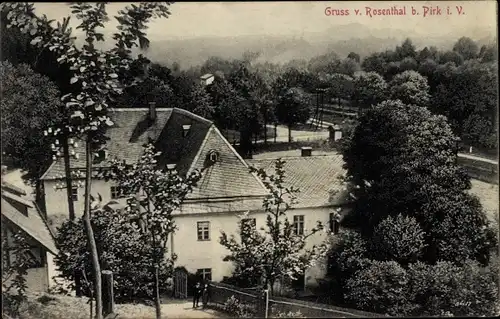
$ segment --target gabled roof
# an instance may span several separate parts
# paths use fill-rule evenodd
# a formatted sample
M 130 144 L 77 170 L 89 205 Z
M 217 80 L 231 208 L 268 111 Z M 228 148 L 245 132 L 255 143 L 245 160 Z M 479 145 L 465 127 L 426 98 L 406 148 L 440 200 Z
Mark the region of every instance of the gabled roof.
M 250 172 L 246 163 L 219 131 L 212 122 L 188 111 L 176 108 L 156 108 L 156 120 L 153 125 L 148 119 L 149 108 L 140 109 L 115 109 L 109 114 L 115 125 L 108 130 L 107 135 L 109 139 L 106 144 L 108 151 L 108 158 L 118 158 L 130 163 L 136 162 L 143 153 L 143 146 L 150 139 L 155 142 L 157 150 L 163 152 L 158 161 L 159 166 L 164 167 L 170 164 L 176 164 L 176 170 L 181 174 L 185 174 L 194 169 L 201 170 L 205 168 L 207 154 L 211 150 L 216 150 L 220 155 L 220 161 L 204 170 L 202 174 L 202 179 L 193 193 L 189 195 L 188 199 L 196 199 L 264 196 L 266 191 L 260 180 Z M 64 176 L 64 160 L 60 157 L 47 171 L 42 178 L 44 180 L 57 179 L 59 175 Z M 83 143 L 79 143 L 76 152 L 80 155 L 78 160 L 71 159 L 71 166 L 73 170 L 83 171 L 85 164 L 85 151 Z M 97 168 L 109 166 L 107 160 L 93 165 Z
M 203 170 L 202 177 L 194 191 L 186 199 L 208 199 L 238 197 L 262 197 L 267 195 L 267 191 L 257 176 L 251 173 L 247 164 L 236 151 L 215 126 L 212 126 L 209 131 L 202 146 L 200 148 L 192 167 L 194 169 Z M 218 160 L 212 165 L 207 165 L 208 155 L 211 150 L 218 152 Z
M 7 219 L 10 222 L 19 228 L 43 246 L 53 254 L 57 254 L 57 249 L 55 244 L 55 240 L 49 228 L 38 207 L 34 202 L 30 202 L 19 196 L 13 193 L 10 193 L 8 188 L 2 187 L 1 208 L 2 217 Z
M 27 195 L 26 191 L 14 185 L 3 180 L 2 181 L 2 187 L 10 193 L 12 193 L 19 196 L 23 196 Z
M 339 177 L 346 173 L 342 167 L 343 163 L 342 155 L 321 156 L 293 157 L 282 158 L 285 162 L 284 166 L 285 174 L 285 186 L 298 188 L 300 192 L 297 195 L 298 204 L 293 206 L 293 208 L 302 208 L 323 207 L 339 205 L 346 203 L 345 196 L 346 195 Z M 255 167 L 264 169 L 268 174 L 274 174 L 274 171 L 276 159 L 255 159 L 246 161 L 251 165 Z
M 150 123 L 148 115 L 149 108 L 138 108 L 134 109 L 128 108 L 119 108 L 110 110 L 110 116 L 115 125 L 109 129 L 106 134 L 109 138 L 106 145 L 109 155 L 126 161 L 131 163 L 136 161 L 144 153 L 143 145 L 148 143 L 149 139 L 156 140 L 160 134 L 171 115 L 173 109 L 169 108 L 156 108 L 156 121 Z M 64 175 L 64 158 L 58 158 L 49 168 L 40 179 L 45 180 L 57 179 L 59 175 Z M 71 158 L 70 163 L 72 169 L 85 169 L 85 147 L 83 141 L 77 141 L 78 145 L 74 150 L 78 155 L 78 159 Z M 104 167 L 109 164 L 105 161 L 93 164 L 94 167 Z
M 158 162 L 162 166 L 169 164 L 177 164 L 176 169 L 179 173 L 184 174 L 189 170 L 196 155 L 207 135 L 209 130 L 214 125 L 211 121 L 182 109 L 175 108 L 165 126 L 162 133 L 157 140 L 156 147 L 163 152 Z M 189 126 L 189 129 L 185 131 L 185 125 Z M 184 137 L 184 132 L 187 134 Z

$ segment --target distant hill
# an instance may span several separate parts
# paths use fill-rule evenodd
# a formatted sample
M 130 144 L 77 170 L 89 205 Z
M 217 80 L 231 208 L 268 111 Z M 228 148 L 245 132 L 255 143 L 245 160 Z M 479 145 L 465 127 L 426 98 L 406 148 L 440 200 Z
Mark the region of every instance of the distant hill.
M 174 62 L 179 62 L 182 69 L 201 64 L 212 55 L 228 59 L 240 58 L 245 51 L 261 52 L 259 60 L 277 63 L 284 63 L 293 59 L 308 59 L 334 50 L 340 57 L 346 57 L 352 50 L 363 57 L 371 53 L 388 49 L 393 49 L 409 36 L 418 49 L 427 46 L 435 46 L 440 49 L 450 49 L 460 36 L 468 36 L 477 41 L 479 45 L 495 43 L 496 39 L 496 29 L 482 29 L 468 30 L 456 36 L 445 35 L 411 34 L 401 30 L 388 28 L 378 29 L 372 29 L 365 25 L 355 23 L 330 28 L 322 32 L 310 33 L 286 37 L 280 36 L 264 35 L 225 37 L 206 37 L 151 41 L 151 47 L 146 54 L 151 60 L 163 64 L 169 65 Z

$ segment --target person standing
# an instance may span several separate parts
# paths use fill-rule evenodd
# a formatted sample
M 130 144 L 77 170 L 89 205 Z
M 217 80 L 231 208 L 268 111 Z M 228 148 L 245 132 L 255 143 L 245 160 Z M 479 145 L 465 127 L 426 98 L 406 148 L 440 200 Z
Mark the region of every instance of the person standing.
M 202 302 L 203 308 L 207 308 L 206 307 L 208 303 L 208 285 L 209 284 L 205 283 L 202 294 Z
M 193 301 L 193 308 L 197 308 L 199 303 L 199 299 L 202 292 L 202 288 L 200 282 L 198 281 L 195 286 L 194 288 Z

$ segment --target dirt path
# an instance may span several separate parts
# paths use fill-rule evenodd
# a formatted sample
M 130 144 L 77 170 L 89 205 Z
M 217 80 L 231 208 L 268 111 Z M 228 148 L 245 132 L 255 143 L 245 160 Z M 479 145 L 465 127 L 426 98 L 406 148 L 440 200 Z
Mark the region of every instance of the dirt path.
M 192 302 L 186 301 L 167 301 L 167 303 L 162 304 L 162 318 L 221 318 L 228 317 L 223 314 L 211 309 L 202 309 L 201 306 L 195 309 L 192 308 Z M 142 305 L 116 305 L 116 312 L 120 315 L 115 319 L 155 319 L 155 309 L 156 308 Z

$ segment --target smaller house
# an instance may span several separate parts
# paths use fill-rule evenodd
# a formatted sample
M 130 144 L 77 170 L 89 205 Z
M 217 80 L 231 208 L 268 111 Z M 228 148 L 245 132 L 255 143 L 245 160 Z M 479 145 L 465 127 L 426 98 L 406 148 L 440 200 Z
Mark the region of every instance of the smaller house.
M 27 243 L 31 248 L 28 253 L 32 263 L 27 271 L 26 277 L 28 289 L 32 291 L 46 291 L 54 284 L 52 277 L 56 275 L 55 270 L 54 258 L 57 254 L 57 249 L 55 243 L 55 239 L 47 224 L 43 215 L 36 203 L 26 198 L 27 195 L 25 191 L 18 187 L 2 180 L 1 191 L 1 211 L 2 233 L 3 250 L 7 258 L 3 259 L 4 263 L 3 265 L 4 269 L 10 267 L 15 260 L 13 233 L 20 232 Z
M 289 210 L 286 215 L 294 224 L 298 233 L 303 234 L 316 225 L 317 220 L 325 226 L 325 231 L 336 234 L 339 230 L 340 220 L 350 210 L 350 200 L 340 178 L 346 173 L 343 167 L 343 159 L 341 154 L 323 155 L 314 155 L 311 147 L 303 147 L 299 152 L 300 156 L 281 157 L 285 161 L 284 168 L 285 174 L 285 187 L 291 187 L 299 189 L 299 193 L 296 194 L 298 203 Z M 319 264 L 307 270 L 305 274 L 295 282 L 291 284 L 298 291 L 317 286 L 326 274 L 326 269 L 323 265 Z M 280 157 L 278 152 L 274 157 L 272 152 L 265 154 L 267 158 L 247 160 L 250 165 L 259 169 L 263 169 L 269 174 L 274 174 L 276 160 Z M 326 238 L 326 232 L 320 232 L 309 238 L 307 247 L 323 242 Z M 265 215 L 261 213 L 262 220 L 261 225 L 265 223 Z
M 210 85 L 215 79 L 214 75 L 209 73 L 205 74 L 200 77 L 200 83 L 203 85 Z
M 329 133 L 329 137 L 330 141 L 337 141 L 341 139 L 342 137 L 342 127 L 336 124 L 335 125 L 331 125 L 328 127 Z

